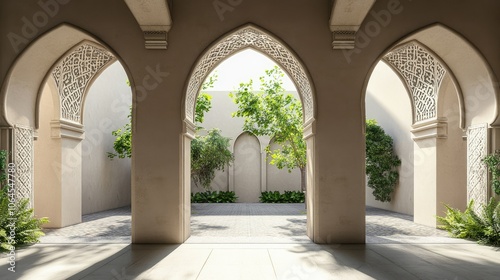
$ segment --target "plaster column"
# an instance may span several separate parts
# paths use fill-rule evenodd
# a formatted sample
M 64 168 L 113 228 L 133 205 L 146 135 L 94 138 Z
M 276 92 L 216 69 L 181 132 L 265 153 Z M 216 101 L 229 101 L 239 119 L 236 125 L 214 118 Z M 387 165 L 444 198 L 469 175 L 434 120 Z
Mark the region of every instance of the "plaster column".
M 49 148 L 51 152 L 43 154 L 48 158 L 42 159 L 45 164 L 38 166 L 43 169 L 43 177 L 35 178 L 44 184 L 35 184 L 39 189 L 35 189 L 36 194 L 35 201 L 36 215 L 40 217 L 48 217 L 50 221 L 45 227 L 50 228 L 58 228 L 80 223 L 82 214 L 82 159 L 81 155 L 82 151 L 82 141 L 84 137 L 84 130 L 82 125 L 64 120 L 51 121 L 51 136 Z
M 181 186 L 183 186 L 181 193 L 181 203 L 183 210 L 180 217 L 181 236 L 182 242 L 188 239 L 190 235 L 191 199 L 191 159 L 190 155 L 191 147 L 191 142 L 195 137 L 196 130 L 196 126 L 185 120 L 184 127 L 184 133 L 181 137 L 181 163 L 182 167 Z
M 413 126 L 414 144 L 414 222 L 432 227 L 436 227 L 437 223 L 436 216 L 444 216 L 445 204 L 449 205 L 453 207 L 462 208 L 465 202 L 465 197 L 460 186 L 460 179 L 455 176 L 453 170 L 458 171 L 463 162 L 453 157 L 461 152 L 456 150 L 459 147 L 451 148 L 449 147 L 452 140 L 448 138 L 448 123 L 446 118 L 438 118 L 432 120 L 421 122 Z

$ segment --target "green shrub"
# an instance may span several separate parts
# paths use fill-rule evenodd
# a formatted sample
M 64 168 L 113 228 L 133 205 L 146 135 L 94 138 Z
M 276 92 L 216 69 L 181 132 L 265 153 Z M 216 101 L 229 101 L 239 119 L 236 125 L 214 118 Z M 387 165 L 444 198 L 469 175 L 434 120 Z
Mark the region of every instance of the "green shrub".
M 304 203 L 305 201 L 305 196 L 303 192 L 299 191 L 286 191 L 282 194 L 278 191 L 264 191 L 263 193 L 262 191 L 260 198 L 260 202 L 265 203 Z
M 500 151 L 498 150 L 494 153 L 490 154 L 483 158 L 482 160 L 486 165 L 490 174 L 491 174 L 491 184 L 492 190 L 495 194 L 500 195 Z
M 11 246 L 19 247 L 20 245 L 35 243 L 39 242 L 39 237 L 44 235 L 40 226 L 48 222 L 48 218 L 42 218 L 38 219 L 33 216 L 33 209 L 29 208 L 29 199 L 22 199 L 16 202 L 14 207 L 9 210 L 9 197 L 8 188 L 3 188 L 0 192 L 0 245 L 3 250 L 11 250 Z M 11 236 L 14 238 L 7 238 Z
M 500 203 L 493 198 L 491 198 L 488 204 L 482 206 L 480 215 L 473 210 L 474 202 L 470 202 L 466 210 L 462 212 L 447 205 L 445 205 L 447 209 L 446 216 L 442 217 L 436 217 L 441 224 L 440 228 L 447 230 L 452 236 L 459 238 L 475 240 L 482 244 L 487 244 L 495 246 L 500 246 Z
M 391 202 L 391 196 L 397 184 L 399 178 L 399 174 L 397 170 L 401 163 L 400 159 L 394 154 L 393 145 L 393 141 L 391 137 L 385 133 L 383 129 L 379 126 L 375 120 L 367 120 L 365 133 L 366 139 L 366 174 L 368 177 L 368 187 L 372 188 L 375 199 L 384 202 Z
M 231 191 L 207 191 L 205 192 L 191 193 L 191 203 L 232 203 L 236 202 L 237 198 L 235 192 Z
M 48 222 L 47 218 L 36 219 L 33 214 L 33 209 L 29 208 L 29 199 L 23 199 L 10 203 L 10 198 L 14 198 L 12 192 L 9 192 L 9 187 L 6 181 L 7 179 L 6 165 L 7 157 L 7 152 L 3 150 L 0 150 L 0 228 L 0 251 L 8 251 L 12 250 L 12 246 L 17 247 L 26 244 L 36 243 L 39 242 L 39 237 L 44 235 L 41 229 L 41 225 Z

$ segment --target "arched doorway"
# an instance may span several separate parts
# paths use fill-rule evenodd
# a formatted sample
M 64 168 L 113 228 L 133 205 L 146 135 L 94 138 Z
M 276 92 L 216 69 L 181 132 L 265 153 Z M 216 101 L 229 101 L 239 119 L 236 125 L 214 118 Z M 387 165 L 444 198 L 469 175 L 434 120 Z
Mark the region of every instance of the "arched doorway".
M 234 190 L 238 197 L 238 202 L 257 202 L 261 192 L 261 145 L 257 137 L 250 133 L 245 132 L 236 139 L 234 146 Z
M 48 227 L 61 227 L 81 222 L 82 208 L 82 141 L 85 137 L 85 129 L 83 125 L 84 105 L 88 90 L 100 73 L 117 60 L 117 56 L 104 44 L 90 35 L 68 24 L 62 24 L 38 38 L 21 54 L 11 68 L 2 92 L 7 109 L 2 114 L 2 141 L 2 148 L 11 151 L 13 156 L 12 160 L 18 167 L 18 197 L 30 197 L 37 216 L 48 216 L 51 222 Z M 34 151 L 39 133 L 52 144 L 38 148 L 45 149 L 37 158 L 45 161 L 43 165 L 35 164 Z M 42 124 L 47 129 L 41 132 L 40 120 L 50 118 L 49 124 Z M 52 107 L 46 112 L 48 116 L 43 116 L 44 107 Z M 44 169 L 34 171 L 34 167 Z M 88 131 L 91 138 L 92 131 Z
M 488 197 L 487 172 L 481 160 L 489 150 L 489 133 L 494 133 L 498 117 L 496 111 L 497 103 L 496 92 L 489 70 L 480 53 L 463 38 L 445 26 L 436 24 L 414 33 L 397 43 L 381 56 L 381 62 L 372 69 L 379 69 L 382 63 L 392 68 L 393 72 L 398 75 L 403 84 L 411 102 L 411 137 L 413 141 L 413 148 L 408 148 L 406 152 L 413 154 L 413 185 L 412 198 L 408 201 L 414 201 L 413 212 L 415 222 L 436 227 L 435 216 L 444 214 L 444 203 L 463 210 L 470 199 L 484 203 Z M 391 105 L 389 100 L 385 105 L 393 108 L 388 110 L 394 113 L 396 104 Z M 463 62 L 464 56 L 468 61 L 466 68 Z M 386 205 L 381 207 L 385 208 L 398 207 Z M 403 206 L 397 210 L 403 212 Z M 369 99 L 369 93 L 364 96 Z
M 314 188 L 314 125 L 315 109 L 313 88 L 305 68 L 295 55 L 280 41 L 268 33 L 252 25 L 246 25 L 226 35 L 211 46 L 199 59 L 192 71 L 188 80 L 183 106 L 184 133 L 182 149 L 182 160 L 181 164 L 182 170 L 183 210 L 183 218 L 184 240 L 189 237 L 190 197 L 190 143 L 195 134 L 194 115 L 196 99 L 202 84 L 213 69 L 226 58 L 246 48 L 253 48 L 272 59 L 290 76 L 296 87 L 303 106 L 304 126 L 304 136 L 307 146 L 307 194 L 306 203 L 308 203 L 308 236 L 314 240 L 313 224 L 314 220 L 313 200 Z

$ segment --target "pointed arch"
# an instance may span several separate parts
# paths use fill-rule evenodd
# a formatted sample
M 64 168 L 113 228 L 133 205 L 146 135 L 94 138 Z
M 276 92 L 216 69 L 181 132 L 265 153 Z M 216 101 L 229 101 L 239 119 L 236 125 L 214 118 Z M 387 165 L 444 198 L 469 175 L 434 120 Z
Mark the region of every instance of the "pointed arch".
M 255 135 L 249 132 L 243 132 L 234 140 L 234 155 L 233 170 L 234 190 L 238 198 L 238 202 L 258 202 L 262 186 L 262 165 L 261 142 Z
M 0 115 L 0 126 L 7 127 L 12 127 L 17 124 L 34 128 L 38 128 L 38 118 L 39 96 L 48 77 L 54 67 L 61 58 L 76 46 L 83 42 L 91 43 L 95 46 L 99 46 L 104 49 L 118 59 L 129 76 L 129 71 L 126 65 L 114 51 L 109 46 L 93 35 L 79 28 L 69 24 L 63 23 L 48 31 L 33 41 L 16 59 L 9 69 L 7 75 L 0 92 L 0 100 L 2 108 Z
M 490 66 L 482 54 L 469 40 L 454 30 L 440 23 L 436 23 L 425 27 L 410 34 L 393 45 L 396 46 L 413 41 L 417 41 L 422 45 L 426 46 L 449 70 L 454 80 L 455 86 L 462 96 L 463 103 L 462 108 L 463 129 L 472 125 L 482 123 L 487 123 L 493 126 L 500 125 L 500 117 L 499 113 L 500 101 L 498 97 L 498 82 L 493 74 Z
M 246 25 L 230 33 L 225 35 L 211 46 L 208 49 L 198 60 L 191 73 L 187 85 L 183 109 L 183 119 L 191 125 L 194 120 L 196 98 L 203 82 L 212 70 L 216 68 L 224 59 L 246 48 L 253 48 L 262 53 L 268 56 L 278 64 L 291 78 L 297 89 L 303 105 L 304 115 L 304 124 L 308 124 L 314 121 L 315 115 L 315 104 L 313 88 L 310 78 L 305 68 L 294 53 L 282 42 L 268 32 L 253 25 Z

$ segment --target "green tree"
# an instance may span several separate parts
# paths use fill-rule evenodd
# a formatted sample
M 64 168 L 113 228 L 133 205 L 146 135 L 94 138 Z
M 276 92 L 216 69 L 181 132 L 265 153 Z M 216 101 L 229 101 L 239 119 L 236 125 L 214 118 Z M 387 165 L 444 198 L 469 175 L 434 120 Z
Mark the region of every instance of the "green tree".
M 250 132 L 258 136 L 266 135 L 272 137 L 276 143 L 281 146 L 279 149 L 271 150 L 270 146 L 266 146 L 266 152 L 271 159 L 270 163 L 277 166 L 280 169 L 287 168 L 290 173 L 292 169 L 299 168 L 301 172 L 301 187 L 304 192 L 306 188 L 305 178 L 306 170 L 306 144 L 303 138 L 303 127 L 302 106 L 300 102 L 290 94 L 286 94 L 282 84 L 282 79 L 284 74 L 277 66 L 272 69 L 265 71 L 265 76 L 259 78 L 262 84 L 260 92 L 253 91 L 251 79 L 248 83 L 241 83 L 236 93 L 230 93 L 230 95 L 238 106 L 238 110 L 233 113 L 233 117 L 244 117 L 244 125 L 243 130 Z
M 401 163 L 400 159 L 394 154 L 393 145 L 393 141 L 391 137 L 385 133 L 383 129 L 379 126 L 375 120 L 366 120 L 366 173 L 368 177 L 368 187 L 372 188 L 375 199 L 383 202 L 387 202 L 391 201 L 391 195 L 396 185 L 399 178 L 399 174 L 397 168 Z

